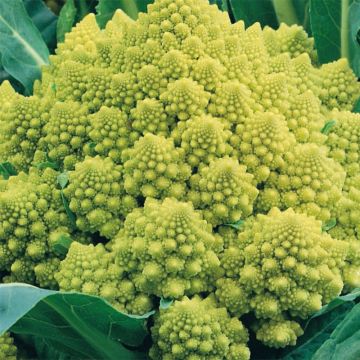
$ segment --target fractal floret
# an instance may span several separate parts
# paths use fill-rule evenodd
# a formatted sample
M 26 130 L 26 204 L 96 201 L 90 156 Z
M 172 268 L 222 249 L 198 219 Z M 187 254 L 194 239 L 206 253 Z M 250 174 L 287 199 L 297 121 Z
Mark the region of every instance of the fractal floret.
M 252 183 L 253 178 L 250 174 L 246 173 L 246 167 L 240 165 L 236 159 L 225 157 L 212 161 L 208 167 L 203 167 L 198 174 L 194 174 L 190 179 L 191 187 L 188 197 L 193 203 L 195 207 L 203 210 L 205 219 L 215 226 L 216 225 L 234 222 L 243 217 L 247 217 L 252 213 L 254 201 L 258 194 L 258 191 Z
M 177 300 L 154 317 L 152 357 L 156 359 L 248 359 L 247 332 L 241 322 L 265 345 L 278 348 L 294 344 L 303 331 L 300 323 L 340 294 L 349 292 L 360 285 L 360 142 L 360 118 L 352 110 L 360 92 L 360 85 L 345 58 L 320 66 L 313 41 L 300 26 L 281 25 L 277 30 L 262 27 L 258 23 L 246 28 L 242 21 L 232 24 L 228 15 L 206 0 L 156 0 L 134 21 L 118 10 L 102 30 L 93 14 L 88 15 L 67 34 L 45 66 L 31 96 L 18 95 L 7 80 L 0 85 L 0 209 L 0 282 L 24 282 L 48 288 L 82 292 L 102 297 L 123 312 L 140 315 L 157 309 L 161 299 Z M 0 337 L 0 349 L 6 345 L 12 357 L 10 339 Z
M 149 296 L 139 293 L 136 289 L 133 282 L 126 277 L 123 269 L 115 263 L 114 254 L 107 251 L 102 244 L 95 245 L 84 245 L 77 242 L 73 242 L 70 247 L 66 259 L 61 262 L 59 269 L 55 276 L 61 290 L 68 291 L 80 291 L 88 294 L 101 296 L 118 309 L 128 313 L 141 315 L 151 310 L 153 306 L 152 300 Z
M 269 346 L 282 347 L 295 343 L 297 336 L 302 334 L 301 328 L 291 318 L 306 318 L 320 309 L 322 305 L 327 303 L 342 292 L 343 284 L 341 271 L 348 256 L 349 248 L 347 242 L 334 239 L 329 235 L 322 232 L 321 222 L 304 214 L 297 214 L 291 208 L 283 212 L 274 207 L 267 215 L 259 215 L 252 223 L 239 233 L 237 241 L 224 251 L 221 262 L 225 270 L 225 277 L 218 280 L 216 294 L 221 306 L 226 306 L 233 315 L 239 316 L 251 311 L 260 322 L 257 337 Z
M 34 269 L 36 265 L 49 260 L 49 257 L 56 257 L 55 245 L 58 238 L 63 231 L 71 232 L 69 221 L 61 199 L 61 192 L 57 185 L 57 171 L 48 168 L 41 174 L 38 170 L 33 168 L 29 174 L 21 173 L 16 176 L 10 177 L 0 195 L 0 271 L 7 271 L 10 277 L 6 281 L 32 282 L 37 281 Z M 54 233 L 59 234 L 51 243 L 50 239 Z M 53 278 L 53 274 L 49 274 L 49 278 Z
M 196 359 L 203 360 L 207 359 L 246 360 L 250 359 L 250 352 L 246 344 L 248 337 L 248 333 L 241 321 L 234 317 L 230 317 L 226 309 L 222 307 L 217 307 L 216 302 L 213 298 L 200 299 L 197 295 L 191 299 L 186 297 L 174 303 L 169 309 L 160 309 L 160 313 L 155 319 L 155 323 L 151 330 L 154 344 L 150 352 L 151 358 L 155 360 L 186 359 Z
M 13 339 L 9 333 L 6 333 L 0 336 L 0 360 L 17 360 L 17 349 L 14 343 Z
M 102 158 L 97 156 L 92 158 L 88 157 L 82 162 L 77 163 L 74 171 L 69 172 L 69 184 L 64 191 L 64 195 L 68 199 L 69 207 L 76 217 L 76 225 L 80 231 L 98 232 L 103 236 L 111 239 L 116 235 L 122 224 L 121 219 L 128 213 L 137 206 L 137 202 L 135 198 L 126 194 L 122 184 L 122 166 L 114 164 L 110 158 Z
M 185 295 L 190 295 L 211 290 L 215 280 L 221 273 L 220 262 L 215 252 L 220 245 L 213 234 L 211 226 L 201 218 L 201 214 L 193 209 L 191 203 L 181 202 L 171 198 L 167 198 L 162 202 L 151 199 L 147 199 L 143 209 L 136 209 L 127 216 L 124 227 L 116 237 L 114 247 L 117 258 L 117 262 L 129 275 L 138 289 L 146 293 L 166 298 L 179 298 Z

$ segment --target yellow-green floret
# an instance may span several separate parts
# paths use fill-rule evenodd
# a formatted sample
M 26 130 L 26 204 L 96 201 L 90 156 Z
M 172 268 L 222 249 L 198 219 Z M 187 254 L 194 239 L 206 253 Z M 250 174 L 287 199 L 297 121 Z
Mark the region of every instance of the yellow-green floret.
M 195 208 L 202 210 L 205 219 L 215 226 L 220 224 L 231 223 L 248 216 L 252 213 L 254 201 L 259 191 L 252 185 L 253 177 L 246 172 L 246 167 L 239 164 L 237 160 L 227 157 L 212 161 L 209 166 L 201 168 L 199 173 L 192 176 L 190 180 L 191 186 L 191 190 L 188 195 L 188 199 L 193 203 Z
M 260 328 L 269 327 L 281 330 L 283 333 L 259 331 L 258 338 L 267 344 L 276 347 L 282 347 L 295 344 L 297 336 L 301 334 L 301 329 L 287 319 L 306 318 L 320 309 L 322 305 L 327 303 L 341 293 L 344 286 L 341 274 L 341 270 L 345 265 L 349 249 L 347 242 L 334 239 L 322 230 L 321 222 L 303 214 L 297 214 L 291 208 L 283 212 L 274 207 L 267 215 L 258 215 L 255 220 L 239 232 L 238 240 L 226 249 L 221 259 L 226 276 L 217 281 L 216 295 L 221 305 L 226 306 L 231 313 L 237 316 L 252 311 L 256 318 L 262 321 Z
M 285 164 L 276 172 L 272 172 L 269 177 L 268 181 L 265 185 L 265 190 L 260 193 L 257 204 L 257 209 L 262 212 L 267 211 L 274 206 L 284 209 L 292 207 L 297 211 L 312 215 L 325 222 L 331 218 L 337 203 L 341 197 L 343 184 L 345 179 L 345 172 L 339 164 L 327 156 L 327 148 L 313 143 L 297 144 L 284 155 Z
M 69 220 L 64 209 L 61 198 L 61 194 L 56 184 L 58 172 L 48 168 L 42 173 L 34 168 L 29 175 L 22 173 L 9 179 L 4 190 L 0 194 L 0 270 L 11 273 L 12 277 L 18 281 L 31 282 L 37 281 L 43 283 L 43 281 L 35 278 L 34 268 L 37 264 L 41 263 L 55 252 L 49 241 L 50 234 L 59 228 L 70 226 Z
M 0 336 L 0 360 L 16 360 L 17 358 L 17 349 L 14 343 L 13 339 L 9 333 L 4 333 L 4 334 Z
M 199 212 L 194 211 L 191 203 L 180 202 L 172 198 L 166 198 L 163 202 L 147 199 L 143 208 L 135 210 L 127 216 L 124 226 L 115 239 L 115 249 L 118 265 L 124 268 L 140 291 L 166 298 L 180 298 L 184 295 L 189 295 L 212 290 L 215 279 L 221 274 L 219 260 L 215 252 L 217 241 L 213 235 L 211 226 L 202 218 Z
M 132 314 L 144 314 L 152 309 L 153 305 L 152 300 L 149 296 L 141 293 L 137 291 L 132 281 L 125 276 L 123 268 L 115 264 L 114 253 L 108 252 L 102 244 L 95 245 L 84 245 L 77 242 L 73 242 L 65 259 L 61 262 L 59 270 L 56 274 L 55 277 L 59 284 L 61 290 L 66 291 L 80 291 L 88 294 L 100 296 L 108 301 L 119 310 Z
M 286 152 L 290 150 L 295 144 L 295 140 L 289 130 L 284 117 L 281 115 L 269 112 L 258 112 L 251 118 L 247 119 L 241 124 L 237 125 L 235 132 L 231 138 L 231 143 L 241 163 L 247 166 L 247 171 L 254 175 L 256 182 L 259 183 L 266 181 L 272 170 L 276 170 L 284 166 L 285 162 L 284 157 Z
M 344 190 L 348 191 L 351 186 L 360 189 L 360 114 L 347 111 L 339 111 L 335 110 L 328 115 L 330 125 L 333 125 L 329 128 L 329 132 L 326 143 L 330 150 L 328 155 L 341 164 L 346 172 L 346 176 Z
M 203 300 L 199 297 L 194 297 L 190 299 L 185 296 L 182 300 L 176 301 L 167 309 L 160 309 L 160 313 L 155 319 L 155 323 L 151 330 L 154 344 L 150 351 L 150 357 L 154 360 L 190 359 L 203 360 L 248 360 L 250 357 L 250 352 L 246 344 L 248 340 L 248 332 L 239 319 L 230 316 L 225 308 L 216 306 L 216 303 L 212 297 Z
M 126 114 L 117 108 L 102 106 L 99 111 L 89 117 L 89 137 L 91 141 L 88 145 L 91 154 L 91 147 L 98 155 L 105 157 L 109 157 L 116 163 L 121 163 L 121 157 L 124 150 L 132 146 L 135 141 L 139 138 L 138 132 L 133 130 L 130 125 L 130 122 Z
M 124 185 L 126 190 L 129 194 L 140 195 L 146 197 L 163 198 L 167 196 L 178 198 L 184 197 L 186 188 L 185 182 L 191 175 L 190 167 L 184 161 L 185 156 L 184 151 L 180 148 L 175 148 L 173 141 L 162 136 L 158 136 L 151 134 L 146 134 L 137 141 L 133 147 L 124 152 Z
M 122 223 L 121 219 L 128 213 L 137 206 L 137 201 L 133 196 L 125 194 L 122 178 L 122 165 L 117 165 L 109 158 L 102 158 L 98 156 L 93 158 L 88 157 L 82 162 L 77 163 L 74 171 L 69 172 L 69 183 L 67 187 L 64 191 L 64 195 L 68 200 L 70 209 L 76 216 L 76 225 L 81 231 L 98 232 L 104 237 L 111 238 L 116 235 Z
M 228 14 L 206 0 L 154 0 L 135 22 L 119 9 L 102 30 L 94 14 L 87 15 L 67 34 L 45 66 L 31 96 L 18 95 L 6 80 L 0 86 L 0 282 L 25 282 L 57 290 L 78 291 L 103 297 L 120 310 L 128 313 L 141 314 L 156 308 L 160 298 L 180 300 L 156 317 L 153 333 L 155 343 L 151 355 L 157 359 L 249 359 L 246 332 L 239 321 L 228 316 L 241 317 L 260 341 L 271 347 L 293 346 L 302 332 L 299 318 L 306 319 L 339 294 L 360 286 L 360 218 L 359 115 L 351 111 L 360 94 L 360 84 L 344 58 L 322 66 L 318 62 L 313 40 L 301 26 L 281 24 L 276 31 L 256 23 L 246 28 L 242 20 L 232 24 Z M 222 308 L 205 298 L 215 296 Z

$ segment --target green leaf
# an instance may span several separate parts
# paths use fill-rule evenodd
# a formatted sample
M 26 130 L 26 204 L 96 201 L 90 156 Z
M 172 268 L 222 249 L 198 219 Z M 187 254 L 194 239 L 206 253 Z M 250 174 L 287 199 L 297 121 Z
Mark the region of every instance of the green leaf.
M 65 34 L 71 31 L 72 27 L 78 22 L 82 20 L 87 14 L 95 12 L 95 7 L 97 3 L 97 0 L 66 0 L 65 4 L 62 8 L 60 12 L 57 27 L 57 38 L 58 42 L 63 42 L 65 38 Z M 110 3 L 114 0 L 110 0 L 109 3 Z
M 230 223 L 224 224 L 224 226 L 228 226 L 233 228 L 237 230 L 241 229 L 242 225 L 243 227 L 244 221 L 245 220 L 241 220 L 241 219 L 233 223 Z
M 39 31 L 34 24 L 27 13 L 22 0 L 0 0 L 0 44 L 1 62 L 4 70 L 17 80 L 24 86 L 27 93 L 31 93 L 34 80 L 40 78 L 41 74 L 41 67 L 48 63 L 49 51 Z
M 330 230 L 336 226 L 337 222 L 335 218 L 333 218 L 331 219 L 322 225 L 322 231 L 328 231 Z
M 0 174 L 5 180 L 9 179 L 10 176 L 16 176 L 17 174 L 17 172 L 13 165 L 9 162 L 2 162 L 4 163 L 0 163 Z
M 360 113 L 360 97 L 355 104 L 353 110 L 353 112 L 358 113 Z
M 65 4 L 62 8 L 60 12 L 57 24 L 57 38 L 58 42 L 63 42 L 65 38 L 65 34 L 71 30 L 75 22 L 77 11 L 76 7 L 75 6 L 74 0 L 66 0 Z
M 40 162 L 42 163 L 35 164 L 35 167 L 41 170 L 43 169 L 50 168 L 51 168 L 55 170 L 59 170 L 59 165 L 57 163 L 49 161 L 44 161 L 46 162 Z
M 349 22 L 348 20 L 349 28 L 349 58 L 351 66 L 356 75 L 360 78 L 360 0 L 353 0 L 351 5 L 349 7 Z
M 229 11 L 232 15 L 235 21 L 243 20 L 247 28 L 256 22 L 260 22 L 262 26 L 268 25 L 274 28 L 278 28 L 278 21 L 275 12 L 272 0 L 264 0 L 260 1 L 248 0 L 227 0 L 227 6 Z
M 162 298 L 161 297 L 160 302 L 159 308 L 162 309 L 168 309 L 173 303 L 173 299 L 166 299 Z
M 343 57 L 348 59 L 355 73 L 360 77 L 360 45 L 357 40 L 357 35 L 360 29 L 360 0 L 311 0 L 310 7 L 310 21 L 320 62 L 325 63 L 333 61 Z
M 68 174 L 69 173 L 65 172 L 57 176 L 57 183 L 60 185 L 61 189 L 64 189 L 67 185 L 69 181 Z
M 137 19 L 139 12 L 145 12 L 147 8 L 147 5 L 153 3 L 153 0 L 114 0 L 110 1 L 106 0 L 100 0 L 96 8 L 97 14 L 96 18 L 98 23 L 101 28 L 104 28 L 106 24 L 113 16 L 116 10 L 119 9 L 123 10 L 128 16 L 135 20 Z
M 343 359 L 350 360 L 358 360 L 360 357 L 360 304 L 356 304 L 335 329 L 330 336 L 328 340 L 323 343 L 312 358 L 314 360 L 324 360 L 322 359 L 331 360 Z
M 57 176 L 57 182 L 59 185 L 61 189 L 61 197 L 64 208 L 67 215 L 69 219 L 70 223 L 75 230 L 76 227 L 76 217 L 74 213 L 71 210 L 69 206 L 68 201 L 65 196 L 63 191 L 67 185 L 69 181 L 68 174 L 69 173 L 65 172 Z
M 289 348 L 283 352 L 287 354 L 280 358 L 283 360 L 311 360 L 314 354 L 329 337 L 339 324 L 351 310 L 355 303 L 349 302 L 343 304 L 332 311 L 321 317 L 310 321 L 303 336 L 298 339 L 297 346 L 293 348 Z
M 153 312 L 140 316 L 132 317 L 118 311 L 104 300 L 98 297 L 77 293 L 64 293 L 41 289 L 25 284 L 0 284 L 0 334 L 9 330 L 16 334 L 29 335 L 43 341 L 54 349 L 67 355 L 83 359 L 102 359 L 106 360 L 121 359 L 146 359 L 146 354 L 137 350 L 142 346 L 147 335 L 146 324 L 147 319 Z
M 298 20 L 298 24 L 302 26 L 306 30 L 310 37 L 312 34 L 310 23 L 310 16 L 309 12 L 310 6 L 310 0 L 294 0 L 292 1 Z
M 51 250 L 53 250 L 57 255 L 61 256 L 65 256 L 67 253 L 69 249 L 71 244 L 73 241 L 71 237 L 64 235 L 60 235 L 56 241 L 56 242 L 51 244 Z
M 45 4 L 42 0 L 23 0 L 26 10 L 33 22 L 40 32 L 42 36 L 50 51 L 53 52 L 56 46 L 56 33 L 57 17 Z
M 360 289 L 356 289 L 347 295 L 337 297 L 311 317 L 304 326 L 304 335 L 299 338 L 296 346 L 287 348 L 282 353 L 281 360 L 311 360 L 320 347 L 326 342 L 341 323 L 349 314 L 355 306 L 355 300 L 360 299 Z
M 321 134 L 322 133 L 326 135 L 328 135 L 333 127 L 334 126 L 336 125 L 336 120 L 329 120 L 331 121 L 327 121 L 324 126 L 321 130 Z

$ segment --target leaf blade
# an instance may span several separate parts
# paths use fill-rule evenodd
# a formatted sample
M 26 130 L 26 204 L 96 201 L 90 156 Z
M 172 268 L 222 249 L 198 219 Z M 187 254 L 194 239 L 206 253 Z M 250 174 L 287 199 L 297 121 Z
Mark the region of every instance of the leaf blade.
M 19 0 L 2 0 L 0 3 L 0 52 L 2 56 L 2 64 L 4 68 L 10 75 L 23 84 L 27 93 L 31 93 L 34 80 L 40 78 L 42 66 L 48 64 L 49 51 L 39 31 L 34 24 L 27 13 L 24 4 Z
M 140 316 L 129 316 L 118 311 L 101 298 L 74 292 L 68 293 L 40 289 L 26 284 L 0 284 L 0 314 L 2 320 L 0 324 L 0 334 L 9 330 L 16 334 L 25 335 L 35 338 L 40 338 L 56 350 L 62 352 L 66 351 L 66 355 L 90 359 L 113 359 L 118 358 L 135 359 L 143 359 L 147 356 L 138 349 L 148 335 L 145 325 L 145 321 L 153 312 Z M 133 351 L 129 350 L 125 345 L 136 349 Z

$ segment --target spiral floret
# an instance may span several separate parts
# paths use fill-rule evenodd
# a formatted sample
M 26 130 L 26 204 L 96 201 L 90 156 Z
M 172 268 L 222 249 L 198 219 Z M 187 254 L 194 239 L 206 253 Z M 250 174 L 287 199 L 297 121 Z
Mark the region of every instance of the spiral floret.
M 224 157 L 210 162 L 209 166 L 201 168 L 199 173 L 192 176 L 190 180 L 191 190 L 188 194 L 188 199 L 194 204 L 195 208 L 202 210 L 205 219 L 214 226 L 227 223 L 231 223 L 248 216 L 252 213 L 253 208 L 253 204 L 258 194 L 258 190 L 252 185 L 253 180 L 253 176 L 246 172 L 246 167 L 239 164 L 237 160 L 228 157 Z
M 203 113 L 208 104 L 210 98 L 210 94 L 204 90 L 203 86 L 188 78 L 183 78 L 169 84 L 166 91 L 161 94 L 160 99 L 165 106 L 165 110 L 169 115 L 176 116 L 179 121 L 184 121 L 193 116 L 200 115 Z
M 312 215 L 323 221 L 328 221 L 335 210 L 336 203 L 341 197 L 341 192 L 345 178 L 345 173 L 341 166 L 332 159 L 327 156 L 327 148 L 311 143 L 297 145 L 286 153 L 284 158 L 285 162 L 284 166 L 277 172 L 272 172 L 265 187 L 266 192 L 260 193 L 257 205 L 258 209 L 262 211 L 268 211 L 273 205 L 284 209 L 292 207 L 297 211 Z M 271 201 L 267 200 L 265 196 L 271 196 Z
M 245 118 L 249 118 L 253 115 L 254 109 L 256 109 L 255 101 L 251 97 L 251 91 L 243 84 L 236 80 L 230 80 L 222 83 L 218 86 L 214 94 L 212 95 L 208 110 L 213 116 L 220 118 L 227 128 L 231 127 L 231 125 L 243 122 Z
M 0 360 L 17 360 L 17 349 L 14 343 L 14 341 L 10 333 L 4 333 L 4 334 L 0 336 Z
M 67 228 L 69 224 L 68 218 L 62 206 L 60 192 L 56 187 L 57 172 L 51 169 L 46 169 L 42 175 L 34 169 L 28 176 L 22 173 L 9 179 L 6 188 L 0 194 L 0 270 L 12 275 L 14 281 L 36 282 L 34 268 L 54 254 L 52 247 L 48 244 L 48 238 L 51 232 L 61 227 Z M 39 277 L 38 282 L 44 282 Z
M 330 150 L 328 155 L 341 164 L 346 172 L 346 177 L 344 186 L 344 190 L 348 191 L 350 186 L 360 188 L 360 178 L 359 180 L 360 166 L 359 162 L 360 156 L 360 147 L 359 143 L 360 135 L 360 114 L 354 113 L 347 111 L 339 111 L 335 110 L 328 116 L 333 122 L 333 126 L 330 128 L 326 143 Z
M 216 304 L 212 298 L 207 298 L 203 300 L 197 296 L 190 299 L 186 297 L 178 301 L 176 301 L 167 309 L 161 309 L 159 314 L 155 319 L 155 323 L 151 330 L 154 344 L 150 351 L 150 356 L 152 360 L 189 359 L 196 359 L 203 360 L 207 359 L 248 360 L 250 357 L 250 352 L 246 344 L 248 340 L 248 332 L 240 320 L 230 317 L 225 308 L 217 308 Z
M 266 181 L 271 171 L 283 167 L 285 162 L 284 157 L 286 152 L 295 144 L 295 140 L 287 126 L 285 118 L 281 115 L 268 112 L 258 112 L 253 117 L 246 119 L 243 123 L 238 125 L 235 132 L 232 136 L 230 141 L 241 163 L 247 166 L 247 172 L 253 174 L 257 183 Z
M 31 163 L 38 146 L 38 142 L 41 136 L 43 126 L 48 118 L 48 114 L 50 105 L 46 102 L 41 102 L 37 96 L 25 97 L 19 95 L 12 97 L 5 94 L 7 100 L 3 101 L 8 104 L 4 106 L 0 115 L 0 126 L 1 130 L 0 141 L 0 162 L 9 162 L 14 166 L 17 171 L 26 171 Z
M 282 22 L 280 26 L 277 30 L 275 30 L 269 27 L 265 27 L 264 32 L 264 38 L 267 49 L 272 56 L 284 53 L 288 53 L 292 59 L 306 52 L 315 62 L 316 58 L 316 52 L 314 48 L 314 39 L 308 36 L 305 30 L 301 26 L 297 25 L 292 25 L 290 26 Z
M 167 298 L 180 298 L 184 295 L 189 295 L 212 289 L 215 280 L 219 275 L 219 260 L 213 249 L 216 244 L 216 240 L 212 233 L 211 226 L 201 218 L 200 213 L 193 210 L 191 203 L 180 202 L 171 198 L 167 198 L 162 202 L 150 199 L 146 201 L 143 209 L 138 209 L 128 215 L 124 225 L 124 230 L 120 231 L 115 241 L 115 248 L 118 264 L 127 272 L 139 291 Z
M 55 275 L 61 291 L 80 291 L 91 295 L 100 296 L 108 301 L 119 310 L 132 314 L 141 315 L 151 310 L 153 305 L 152 300 L 149 296 L 140 293 L 136 290 L 132 281 L 125 277 L 123 269 L 115 264 L 114 259 L 114 255 L 106 250 L 102 244 L 95 245 L 84 245 L 77 242 L 73 242 L 65 259 L 61 262 L 59 270 Z
M 203 115 L 198 117 L 193 118 L 186 122 L 181 138 L 181 148 L 184 149 L 186 156 L 186 162 L 193 167 L 197 167 L 201 164 L 202 165 L 209 164 L 211 160 L 222 157 L 231 153 L 231 147 L 228 143 L 228 139 L 231 133 L 228 131 L 224 130 L 224 125 L 217 119 L 207 115 Z
M 291 208 L 283 212 L 274 207 L 267 215 L 258 215 L 254 222 L 239 234 L 237 246 L 233 246 L 232 257 L 232 263 L 238 263 L 238 268 L 225 277 L 218 280 L 216 294 L 221 305 L 226 306 L 233 315 L 240 316 L 249 311 L 254 312 L 255 317 L 265 323 L 260 328 L 271 327 L 283 329 L 281 337 L 277 331 L 264 333 L 261 329 L 257 335 L 260 340 L 271 346 L 282 347 L 295 344 L 296 338 L 302 331 L 295 321 L 297 317 L 306 318 L 320 309 L 322 305 L 327 303 L 341 293 L 344 284 L 341 275 L 341 270 L 345 265 L 345 261 L 348 255 L 349 248 L 346 242 L 333 239 L 326 233 L 322 232 L 322 226 L 321 222 L 303 214 L 296 214 Z M 295 318 L 291 322 L 283 321 L 288 318 Z M 227 255 L 225 265 L 230 263 Z
M 184 197 L 186 188 L 185 180 L 189 178 L 191 174 L 190 167 L 184 162 L 185 154 L 183 149 L 174 147 L 173 141 L 162 136 L 158 136 L 151 134 L 146 134 L 137 141 L 133 147 L 124 152 L 124 183 L 125 189 L 129 194 L 136 195 L 142 194 L 145 197 L 162 198 L 168 196 L 179 198 Z
M 311 90 L 307 90 L 292 99 L 290 107 L 285 114 L 287 120 L 287 124 L 290 130 L 295 136 L 297 141 L 302 143 L 309 142 L 313 142 L 320 143 L 324 141 L 321 131 L 325 124 L 325 118 L 321 112 L 321 101 L 315 96 Z
M 156 99 L 147 98 L 137 102 L 136 108 L 132 109 L 131 112 L 132 125 L 133 129 L 137 130 L 142 134 L 151 133 L 157 135 L 168 136 L 170 127 L 174 122 L 173 117 L 167 115 L 163 105 L 160 101 Z
M 122 152 L 129 147 L 137 140 L 139 136 L 138 132 L 131 129 L 128 117 L 124 112 L 114 107 L 108 108 L 110 107 L 103 106 L 99 111 L 89 117 L 89 126 L 88 133 L 92 143 L 90 143 L 97 154 L 106 157 L 110 157 L 115 163 L 121 163 Z
M 319 72 L 321 79 L 321 88 L 320 99 L 327 110 L 339 109 L 351 111 L 355 102 L 359 95 L 360 89 L 360 85 L 357 80 L 356 76 L 352 71 L 346 58 L 343 58 L 336 61 L 322 65 Z
M 276 321 L 271 320 L 271 321 L 263 323 L 259 328 L 256 333 L 257 339 L 269 347 L 280 348 L 290 345 L 294 346 L 296 344 L 297 338 L 303 334 L 303 331 L 301 327 L 297 322 L 288 320 Z
M 112 238 L 118 231 L 122 223 L 121 219 L 137 205 L 136 199 L 130 195 L 126 195 L 124 189 L 122 179 L 122 167 L 113 163 L 110 158 L 102 158 L 98 156 L 94 158 L 88 157 L 82 162 L 76 164 L 75 169 L 69 173 L 69 184 L 64 191 L 65 196 L 68 200 L 70 209 L 76 216 L 76 225 L 82 231 L 99 232 L 103 237 Z
M 64 166 L 65 169 L 72 169 L 77 161 L 83 159 L 83 149 L 85 144 L 90 141 L 87 133 L 89 125 L 88 112 L 87 107 L 75 102 L 57 102 L 52 108 L 50 112 L 50 117 L 44 126 L 43 130 L 44 136 L 39 140 L 40 148 L 46 153 L 50 160 Z

